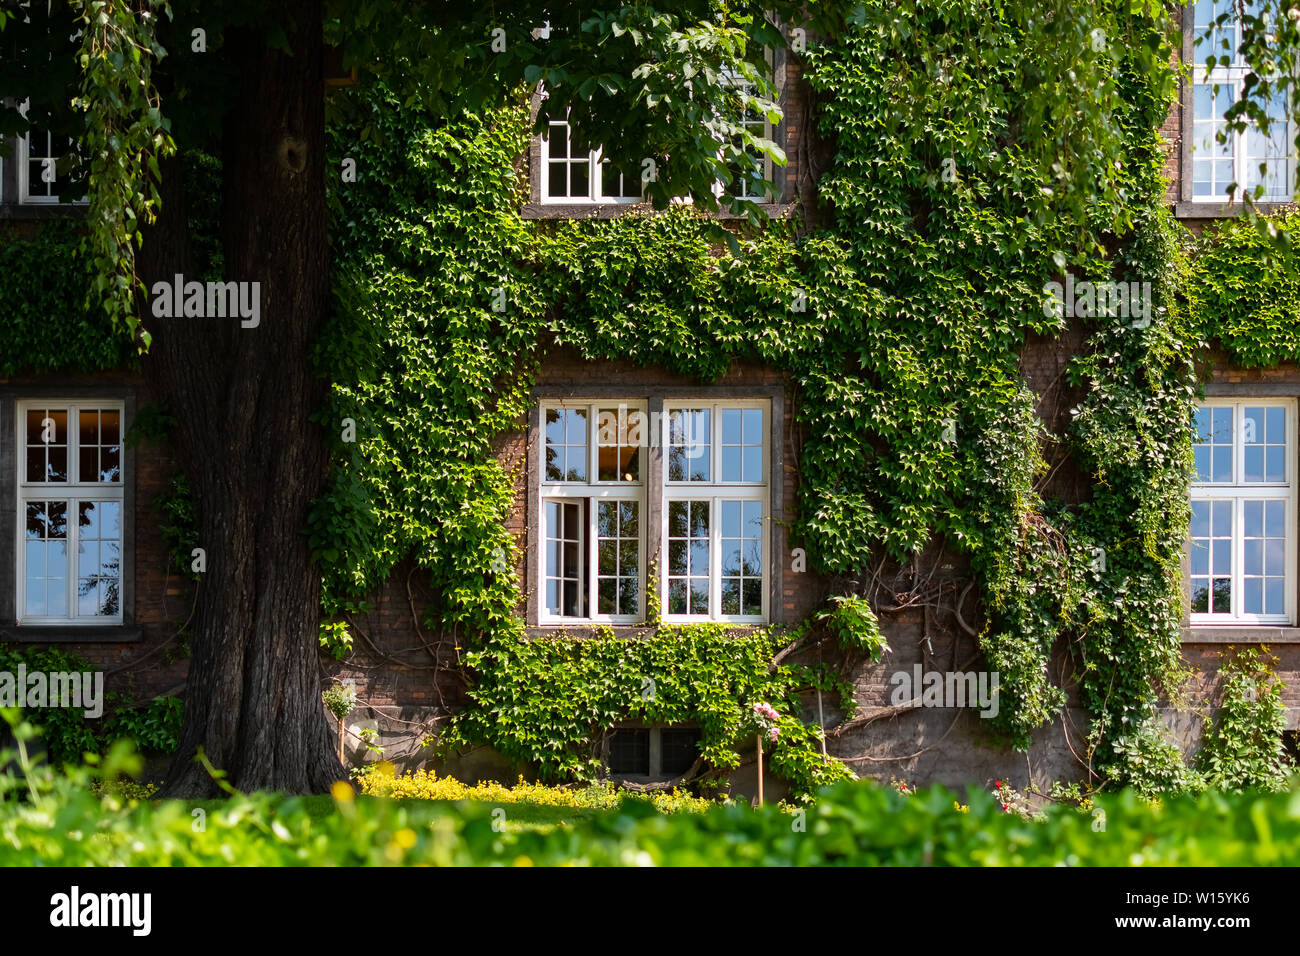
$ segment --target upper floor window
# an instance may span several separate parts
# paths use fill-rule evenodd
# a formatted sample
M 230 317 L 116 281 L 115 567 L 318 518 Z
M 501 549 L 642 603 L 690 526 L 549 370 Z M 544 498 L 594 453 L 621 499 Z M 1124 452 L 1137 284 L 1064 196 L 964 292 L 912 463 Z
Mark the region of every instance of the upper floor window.
M 546 133 L 536 141 L 533 199 L 543 205 L 628 205 L 645 201 L 643 176 L 653 176 L 658 159 L 646 156 L 633 168 L 616 168 L 600 145 L 585 144 L 569 120 L 548 121 Z M 740 163 L 730 164 L 727 176 L 717 178 L 711 191 L 722 201 L 727 197 L 768 203 L 774 199 L 762 184 L 773 176 L 772 160 L 761 150 L 752 147 L 747 150 L 757 168 L 743 169 Z M 748 134 L 761 139 L 772 139 L 773 127 L 767 115 L 751 104 L 742 111 L 740 124 Z M 722 83 L 752 97 L 754 85 L 729 74 L 722 77 Z
M 1279 92 L 1268 102 L 1269 132 L 1265 136 L 1254 123 L 1242 132 L 1228 132 L 1223 143 L 1218 136 L 1225 131 L 1227 110 L 1236 102 L 1251 71 L 1241 54 L 1242 25 L 1235 16 L 1222 25 L 1214 24 L 1217 18 L 1236 9 L 1237 0 L 1197 0 L 1192 10 L 1191 149 L 1191 201 L 1224 203 L 1245 193 L 1260 202 L 1291 202 L 1294 189 L 1294 131 L 1289 121 L 1285 94 Z M 1206 69 L 1208 57 L 1217 58 L 1212 68 Z M 1246 0 L 1247 12 L 1257 7 L 1251 0 Z M 1236 192 L 1230 198 L 1227 188 L 1236 183 Z M 1255 197 L 1256 186 L 1264 187 L 1261 196 Z
M 70 138 L 58 136 L 45 130 L 33 128 L 28 134 L 18 139 L 19 168 L 19 194 L 21 203 L 58 203 L 62 194 L 66 194 L 69 181 L 66 172 L 61 173 L 59 167 L 65 156 L 73 151 L 74 145 Z
M 715 189 L 718 195 L 761 202 L 770 200 L 763 183 L 771 177 L 771 160 L 761 151 L 751 148 L 746 152 L 755 162 L 757 169 L 746 172 L 733 163 L 729 170 L 731 181 L 727 183 L 719 181 Z M 741 125 L 753 136 L 763 139 L 771 139 L 772 128 L 765 115 L 752 106 L 743 111 Z M 752 95 L 753 85 L 729 74 L 725 79 L 728 84 L 739 90 Z
M 17 616 L 19 624 L 121 624 L 122 614 L 124 474 L 121 438 L 123 410 L 121 402 L 32 400 L 18 403 L 17 507 L 20 544 L 17 554 Z
M 604 157 L 600 148 L 582 149 L 575 147 L 573 131 L 568 121 L 550 121 L 547 136 L 541 139 L 542 187 L 542 203 L 634 203 L 642 200 L 640 170 L 619 171 Z
M 1196 411 L 1194 446 L 1196 475 L 1191 489 L 1190 596 L 1191 624 L 1293 624 L 1296 610 L 1297 480 L 1296 407 L 1294 400 L 1209 401 Z

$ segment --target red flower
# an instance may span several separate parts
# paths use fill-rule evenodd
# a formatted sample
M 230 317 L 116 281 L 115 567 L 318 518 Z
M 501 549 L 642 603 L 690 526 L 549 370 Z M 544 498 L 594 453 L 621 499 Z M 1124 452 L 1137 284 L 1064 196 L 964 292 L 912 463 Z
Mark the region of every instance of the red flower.
M 1002 781 L 998 780 L 995 783 L 995 788 L 1000 789 L 1002 785 Z
M 1006 811 L 1009 809 L 1009 805 L 1005 803 L 1002 806 L 1002 810 Z

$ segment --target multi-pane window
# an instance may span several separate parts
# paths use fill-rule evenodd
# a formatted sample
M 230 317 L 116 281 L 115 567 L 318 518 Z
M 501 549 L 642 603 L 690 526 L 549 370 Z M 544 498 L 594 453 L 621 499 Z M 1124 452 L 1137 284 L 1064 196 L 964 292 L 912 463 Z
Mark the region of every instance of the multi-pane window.
M 658 599 L 665 620 L 718 620 L 757 624 L 767 619 L 768 583 L 769 403 L 715 402 L 666 403 L 652 422 L 644 401 L 544 403 L 541 412 L 540 518 L 538 576 L 540 624 L 579 620 L 637 623 L 645 619 L 648 559 L 658 554 Z M 647 498 L 650 461 L 663 469 L 652 484 L 663 490 L 653 502 Z M 648 453 L 652 445 L 663 453 L 652 458 Z
M 666 597 L 663 607 L 666 619 L 706 618 L 718 620 L 759 621 L 766 617 L 767 541 L 765 522 L 768 493 L 768 464 L 765 407 L 735 403 L 667 404 L 667 474 L 664 481 L 666 522 L 664 537 Z
M 554 203 L 634 203 L 642 200 L 641 170 L 617 170 L 599 149 L 580 149 L 575 146 L 572 128 L 567 121 L 550 121 L 547 135 L 541 141 L 542 171 L 542 201 Z
M 1255 186 L 1263 185 L 1262 201 L 1290 202 L 1294 187 L 1293 136 L 1284 93 L 1277 93 L 1266 106 L 1270 124 L 1267 137 L 1252 123 L 1243 133 L 1229 133 L 1222 144 L 1217 139 L 1226 126 L 1225 114 L 1239 95 L 1251 71 L 1240 54 L 1242 28 L 1235 16 L 1220 27 L 1213 26 L 1216 17 L 1235 8 L 1236 0 L 1197 0 L 1192 11 L 1194 36 L 1192 82 L 1192 200 L 1200 201 L 1227 202 L 1227 187 L 1236 182 L 1238 197 L 1243 189 L 1253 197 Z M 1218 62 L 1207 72 L 1205 65 L 1208 57 L 1228 57 L 1228 66 Z M 1255 6 L 1247 0 L 1247 11 Z
M 1290 624 L 1295 620 L 1297 519 L 1296 514 L 1296 404 L 1290 400 L 1211 401 L 1196 411 L 1194 449 L 1196 474 L 1191 492 L 1190 565 L 1190 607 L 1192 623 Z
M 66 194 L 70 178 L 64 173 L 60 173 L 58 166 L 63 159 L 74 147 L 71 138 L 58 136 L 46 130 L 33 129 L 18 142 L 23 159 L 20 165 L 20 179 L 21 201 L 29 203 L 58 203 L 61 194 Z
M 647 728 L 617 728 L 611 734 L 607 743 L 606 764 L 610 773 L 620 776 L 653 778 L 678 777 L 690 770 L 699 756 L 701 732 L 698 728 L 678 727 L 651 727 Z
M 17 558 L 18 617 L 21 624 L 92 623 L 122 623 L 123 491 L 122 406 L 112 402 L 31 401 L 18 403 L 18 525 L 22 539 Z
M 41 127 L 34 127 L 17 139 L 15 158 L 18 171 L 19 201 L 32 204 L 57 203 L 68 193 L 70 182 L 66 158 L 76 149 L 72 138 L 57 135 Z M 19 105 L 19 112 L 26 118 L 30 107 L 28 101 Z
M 735 198 L 763 202 L 769 198 L 763 183 L 770 174 L 770 163 L 766 155 L 757 149 L 751 148 L 746 151 L 758 167 L 747 172 L 739 168 L 739 164 L 733 164 L 729 171 L 731 175 L 731 183 L 718 182 L 717 193 Z M 767 139 L 771 137 L 771 128 L 765 116 L 754 108 L 743 111 L 741 124 L 747 132 L 758 138 Z M 750 95 L 754 92 L 754 85 L 732 75 L 727 75 L 723 81 Z
M 628 623 L 643 619 L 645 537 L 641 528 L 645 499 L 642 472 L 643 446 L 647 432 L 645 408 L 627 404 L 582 403 L 544 406 L 543 413 L 544 462 L 542 469 L 542 609 L 542 620 L 583 619 Z

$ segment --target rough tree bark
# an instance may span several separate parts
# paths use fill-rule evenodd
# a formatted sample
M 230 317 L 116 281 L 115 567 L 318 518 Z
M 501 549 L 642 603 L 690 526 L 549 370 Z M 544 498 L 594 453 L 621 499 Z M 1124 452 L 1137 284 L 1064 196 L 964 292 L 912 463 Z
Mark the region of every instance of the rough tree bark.
M 193 760 L 198 747 L 241 790 L 270 789 L 299 793 L 320 792 L 345 775 L 336 754 L 320 696 L 318 649 L 320 578 L 311 563 L 304 531 L 308 509 L 323 483 L 328 456 L 320 429 L 308 417 L 322 405 L 324 384 L 314 374 L 309 351 L 322 326 L 329 294 L 320 0 L 289 0 L 282 7 L 294 55 L 267 48 L 261 34 L 228 31 L 224 51 L 238 66 L 240 93 L 222 128 L 223 187 L 221 228 L 227 281 L 260 283 L 260 325 L 244 329 L 239 318 L 159 318 L 143 313 L 154 342 L 144 361 L 145 377 L 176 420 L 173 439 L 196 496 L 206 567 L 199 586 L 180 745 L 163 792 L 166 796 L 199 797 L 219 792 L 205 769 Z M 141 248 L 141 273 L 149 288 L 189 267 L 188 225 L 174 161 L 164 171 L 162 210 Z

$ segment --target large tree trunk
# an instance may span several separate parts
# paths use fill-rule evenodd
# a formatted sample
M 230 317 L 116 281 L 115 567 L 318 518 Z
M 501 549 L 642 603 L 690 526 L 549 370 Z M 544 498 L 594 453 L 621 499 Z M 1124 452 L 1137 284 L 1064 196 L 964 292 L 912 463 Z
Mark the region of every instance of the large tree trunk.
M 147 378 L 176 419 L 174 440 L 196 495 L 206 565 L 199 587 L 180 746 L 163 792 L 166 796 L 205 796 L 219 792 L 205 769 L 193 760 L 199 747 L 236 788 L 318 793 L 345 776 L 334 748 L 319 691 L 318 641 L 320 577 L 311 564 L 304 528 L 310 503 L 322 487 L 327 459 L 322 433 L 308 417 L 321 406 L 324 385 L 315 376 L 309 352 L 324 318 L 329 292 L 326 222 L 323 93 L 321 78 L 321 0 L 291 0 L 282 7 L 294 55 L 268 49 L 259 33 L 228 31 L 222 55 L 234 57 L 243 89 L 223 128 L 222 238 L 226 280 L 260 284 L 260 325 L 245 329 L 239 317 L 159 319 L 143 314 L 155 341 L 144 363 Z M 185 213 L 174 176 L 164 176 L 163 211 L 142 245 L 141 268 L 145 282 L 169 281 L 188 264 Z

